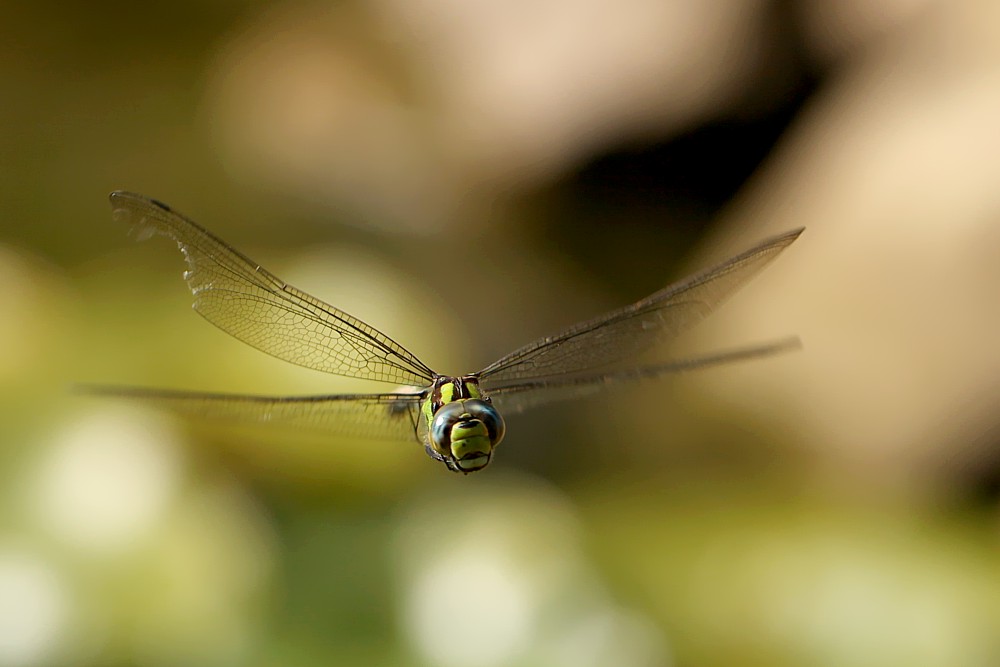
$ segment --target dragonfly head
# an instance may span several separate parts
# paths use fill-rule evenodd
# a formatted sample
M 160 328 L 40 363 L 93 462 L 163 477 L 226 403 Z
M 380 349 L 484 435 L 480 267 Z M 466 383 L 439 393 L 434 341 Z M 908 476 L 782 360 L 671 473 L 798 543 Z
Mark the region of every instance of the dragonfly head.
M 465 473 L 477 471 L 489 464 L 494 449 L 504 437 L 505 431 L 504 421 L 496 409 L 487 400 L 473 399 L 454 401 L 447 403 L 437 410 L 431 421 L 428 434 L 431 448 L 442 457 L 450 469 Z

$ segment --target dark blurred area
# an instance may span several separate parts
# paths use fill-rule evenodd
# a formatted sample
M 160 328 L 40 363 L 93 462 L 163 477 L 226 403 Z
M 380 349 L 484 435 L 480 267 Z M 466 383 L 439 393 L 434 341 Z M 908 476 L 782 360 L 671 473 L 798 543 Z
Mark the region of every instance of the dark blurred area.
M 1000 287 L 1000 7 L 986 0 L 736 2 L 375 0 L 370 2 L 0 3 L 0 604 L 0 665 L 432 665 L 445 667 L 730 665 L 970 667 L 1000 664 L 1000 384 Z M 192 313 L 180 253 L 163 238 L 137 246 L 110 214 L 106 195 L 118 188 L 167 201 L 285 280 L 388 333 L 440 373 L 467 373 L 534 339 L 637 299 L 776 233 L 806 225 L 806 232 L 775 264 L 697 329 L 635 364 L 800 335 L 801 352 L 649 382 L 507 417 L 508 435 L 488 470 L 455 476 L 412 446 L 288 433 L 245 425 L 191 423 L 140 405 L 73 395 L 76 381 L 279 395 L 393 391 L 391 386 L 316 373 L 264 356 L 214 328 Z

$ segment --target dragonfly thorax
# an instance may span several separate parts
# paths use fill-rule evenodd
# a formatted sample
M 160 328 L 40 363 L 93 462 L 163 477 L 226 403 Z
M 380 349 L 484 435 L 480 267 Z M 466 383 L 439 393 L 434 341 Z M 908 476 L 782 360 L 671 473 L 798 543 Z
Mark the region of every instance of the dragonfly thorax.
M 481 393 L 476 375 L 459 377 L 439 376 L 435 380 L 423 407 L 423 416 L 426 427 L 425 442 L 428 452 L 433 457 L 444 462 L 451 471 L 467 473 L 477 471 L 489 464 L 494 449 L 501 441 L 505 432 L 504 421 L 489 399 Z

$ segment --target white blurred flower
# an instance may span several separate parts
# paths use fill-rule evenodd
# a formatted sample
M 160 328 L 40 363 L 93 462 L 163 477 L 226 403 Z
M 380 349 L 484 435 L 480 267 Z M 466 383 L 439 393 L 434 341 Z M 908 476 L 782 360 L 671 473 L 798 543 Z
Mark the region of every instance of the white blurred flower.
M 28 666 L 43 663 L 59 649 L 61 636 L 65 632 L 70 613 L 70 598 L 59 573 L 36 553 L 8 543 L 0 543 L 0 665 L 12 667 Z
M 179 484 L 178 452 L 165 422 L 149 414 L 114 406 L 100 408 L 70 424 L 56 436 L 54 444 L 40 462 L 37 480 L 26 489 L 31 497 L 29 506 L 34 508 L 41 523 L 58 539 L 87 553 L 108 554 L 119 552 L 150 530 L 162 516 Z
M 405 632 L 419 654 L 429 663 L 446 667 L 489 667 L 512 664 L 544 664 L 569 667 L 609 664 L 611 659 L 617 667 L 646 667 L 668 665 L 666 641 L 650 620 L 638 612 L 623 610 L 614 605 L 582 553 L 577 517 L 565 498 L 553 489 L 526 478 L 498 482 L 481 478 L 473 485 L 415 503 L 400 522 L 398 553 L 404 588 L 402 618 Z

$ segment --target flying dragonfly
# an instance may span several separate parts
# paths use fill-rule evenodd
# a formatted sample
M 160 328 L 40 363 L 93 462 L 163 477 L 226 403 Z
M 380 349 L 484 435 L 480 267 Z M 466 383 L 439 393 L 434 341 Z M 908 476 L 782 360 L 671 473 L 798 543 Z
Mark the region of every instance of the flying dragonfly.
M 143 400 L 187 416 L 230 419 L 306 428 L 349 437 L 419 441 L 429 455 L 452 471 L 467 474 L 487 467 L 506 431 L 502 412 L 514 412 L 553 401 L 580 398 L 612 385 L 775 354 L 799 346 L 797 337 L 690 359 L 617 370 L 606 369 L 676 336 L 701 320 L 799 237 L 801 228 L 771 238 L 711 268 L 667 286 L 641 300 L 530 343 L 506 355 L 477 372 L 459 376 L 440 375 L 390 337 L 366 323 L 282 281 L 190 219 L 155 199 L 119 190 L 109 195 L 115 219 L 124 222 L 140 241 L 159 234 L 176 241 L 188 264 L 183 276 L 194 297 L 194 309 L 214 325 L 243 342 L 285 361 L 331 374 L 389 383 L 408 388 L 388 393 L 299 396 L 262 396 L 99 385 L 83 386 L 85 392 Z

